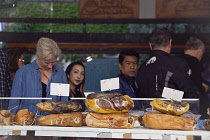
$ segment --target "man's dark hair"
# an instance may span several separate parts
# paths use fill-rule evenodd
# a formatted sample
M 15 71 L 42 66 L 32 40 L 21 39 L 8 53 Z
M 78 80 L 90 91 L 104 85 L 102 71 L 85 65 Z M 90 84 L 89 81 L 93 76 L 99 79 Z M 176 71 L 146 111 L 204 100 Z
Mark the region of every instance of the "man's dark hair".
M 150 41 L 150 43 L 153 49 L 155 48 L 159 48 L 168 46 L 170 43 L 171 37 L 170 32 L 166 29 L 154 29 L 151 34 Z
M 190 37 L 188 41 L 186 42 L 185 46 L 184 51 L 189 50 L 197 50 L 201 48 L 205 48 L 205 46 L 203 42 L 199 39 L 195 37 Z
M 118 56 L 119 62 L 121 65 L 124 60 L 125 56 L 135 56 L 139 62 L 139 55 L 137 51 L 133 49 L 123 49 L 120 53 L 119 58 Z

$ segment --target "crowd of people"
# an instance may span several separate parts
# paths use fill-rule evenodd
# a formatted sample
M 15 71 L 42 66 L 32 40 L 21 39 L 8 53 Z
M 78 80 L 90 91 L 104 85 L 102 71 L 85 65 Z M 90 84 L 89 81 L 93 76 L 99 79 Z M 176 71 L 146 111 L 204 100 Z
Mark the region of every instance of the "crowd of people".
M 192 37 L 186 42 L 183 57 L 178 57 L 170 55 L 172 44 L 172 39 L 169 31 L 165 29 L 153 29 L 149 43 L 151 51 L 149 58 L 139 66 L 139 55 L 137 51 L 133 49 L 125 49 L 120 52 L 119 57 L 119 65 L 120 73 L 115 77 L 119 77 L 119 89 L 108 91 L 114 93 L 119 93 L 124 95 L 128 95 L 132 98 L 161 98 L 164 87 L 180 90 L 184 92 L 184 98 L 196 98 L 200 99 L 200 111 L 202 120 L 206 118 L 206 110 L 209 106 L 207 92 L 209 91 L 209 87 L 207 83 L 203 82 L 202 69 L 200 61 L 205 50 L 205 45 L 199 38 Z M 0 97 L 40 97 L 40 99 L 33 100 L 21 99 L 10 99 L 9 102 L 6 100 L 0 104 L 0 109 L 6 109 L 8 104 L 8 109 L 10 109 L 14 115 L 19 110 L 27 108 L 32 112 L 38 115 L 42 115 L 45 113 L 39 110 L 37 113 L 36 104 L 45 101 L 49 96 L 54 101 L 71 101 L 73 97 L 85 97 L 84 93 L 85 75 L 85 66 L 81 61 L 73 62 L 67 67 L 66 71 L 61 67 L 56 64 L 57 59 L 62 52 L 55 41 L 51 39 L 43 37 L 38 40 L 36 48 L 36 53 L 37 59 L 30 64 L 24 65 L 24 59 L 23 52 L 12 53 L 16 51 L 9 49 L 5 51 L 0 50 Z M 69 97 L 63 96 L 59 97 L 59 99 L 54 96 L 50 95 L 50 83 L 66 83 L 70 84 Z M 148 103 L 135 100 L 135 109 L 139 110 L 148 107 Z M 83 105 L 83 112 L 85 109 L 84 100 L 77 101 Z M 9 75 L 8 71 L 12 72 Z

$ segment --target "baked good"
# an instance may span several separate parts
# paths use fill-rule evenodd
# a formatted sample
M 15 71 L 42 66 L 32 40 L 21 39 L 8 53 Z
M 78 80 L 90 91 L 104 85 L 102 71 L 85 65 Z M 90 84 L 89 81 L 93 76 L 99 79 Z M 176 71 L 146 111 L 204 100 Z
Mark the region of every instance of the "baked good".
M 0 125 L 11 125 L 12 121 L 13 115 L 9 110 L 0 110 Z
M 62 126 L 75 127 L 82 126 L 83 118 L 83 116 L 81 112 L 74 112 L 70 113 L 56 114 L 54 114 L 47 115 L 41 116 L 41 117 L 37 119 L 37 123 L 42 126 Z
M 87 126 L 86 122 L 86 118 L 87 114 L 85 113 L 82 114 L 83 117 L 82 126 Z
M 70 101 L 71 102 L 54 101 L 49 101 L 47 102 L 41 102 L 37 104 L 36 105 L 38 110 L 52 113 L 67 113 L 73 111 L 77 111 L 81 109 L 82 107 L 79 103 Z
M 210 119 L 205 119 L 203 125 L 205 129 L 210 130 Z
M 30 113 L 28 109 L 21 109 L 23 110 L 19 110 L 15 116 L 15 122 L 19 125 L 33 125 L 35 122 L 35 114 L 31 112 Z
M 88 113 L 86 117 L 86 122 L 87 126 L 93 127 L 104 128 L 110 128 L 127 129 L 132 129 L 134 126 L 135 120 L 136 122 L 136 117 L 134 116 L 132 116 L 127 113 L 110 113 L 106 114 L 98 113 Z
M 127 95 L 124 95 L 116 93 L 92 93 L 88 95 L 86 99 L 86 105 L 89 111 L 91 111 L 97 113 L 118 113 L 127 112 L 133 109 L 134 107 L 134 103 L 131 98 Z
M 155 129 L 161 129 L 178 130 L 194 130 L 194 129 L 198 123 L 198 119 L 197 118 L 183 117 L 176 116 L 167 114 L 153 113 L 147 113 L 149 114 L 145 114 L 143 117 L 139 117 L 139 121 L 141 125 L 143 125 L 148 128 Z
M 163 113 L 165 113 L 173 115 L 181 115 L 188 111 L 190 107 L 189 103 L 185 102 L 180 102 L 172 100 L 170 101 L 165 101 L 157 99 L 154 99 L 154 100 L 150 102 L 150 104 L 152 107 L 154 109 Z

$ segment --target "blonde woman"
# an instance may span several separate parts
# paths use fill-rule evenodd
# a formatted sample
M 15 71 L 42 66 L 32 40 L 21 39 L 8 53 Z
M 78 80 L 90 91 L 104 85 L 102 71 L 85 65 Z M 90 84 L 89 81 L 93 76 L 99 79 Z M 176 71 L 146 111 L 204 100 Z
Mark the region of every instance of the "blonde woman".
M 61 54 L 61 51 L 55 41 L 51 39 L 42 37 L 44 38 L 40 38 L 37 44 L 36 49 L 36 53 L 37 59 L 35 60 L 30 64 L 28 64 L 20 68 L 16 73 L 12 87 L 11 97 L 29 97 L 27 98 L 36 97 L 50 97 L 54 102 L 56 99 L 56 97 L 50 95 L 50 83 L 67 83 L 67 79 L 64 70 L 56 64 L 57 57 Z M 17 111 L 23 109 L 29 109 L 30 112 L 36 113 L 37 111 L 36 104 L 43 101 L 44 100 L 38 99 L 34 100 L 22 99 L 10 99 L 9 106 L 9 107 L 14 115 Z M 69 101 L 67 97 L 64 96 L 59 98 L 59 100 L 65 101 Z M 38 115 L 41 115 L 45 113 L 40 111 L 39 110 Z

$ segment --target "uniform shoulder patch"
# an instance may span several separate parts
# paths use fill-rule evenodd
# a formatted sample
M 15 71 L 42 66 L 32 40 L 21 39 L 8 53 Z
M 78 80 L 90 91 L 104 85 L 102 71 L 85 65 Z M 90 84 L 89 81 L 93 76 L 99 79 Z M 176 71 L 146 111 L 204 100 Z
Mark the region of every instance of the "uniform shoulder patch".
M 150 64 L 155 62 L 156 61 L 156 57 L 154 56 L 155 57 L 151 57 L 148 61 L 147 59 L 146 66 Z

